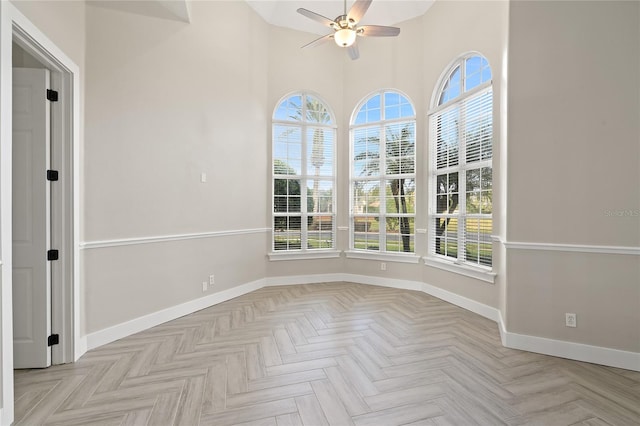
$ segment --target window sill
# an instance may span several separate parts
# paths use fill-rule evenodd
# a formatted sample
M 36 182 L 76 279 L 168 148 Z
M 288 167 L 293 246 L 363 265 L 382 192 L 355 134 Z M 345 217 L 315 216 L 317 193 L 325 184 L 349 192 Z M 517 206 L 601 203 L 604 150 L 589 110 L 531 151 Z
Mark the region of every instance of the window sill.
M 424 260 L 425 265 L 428 266 L 444 270 L 450 272 L 455 273 L 486 282 L 494 285 L 496 274 L 494 272 L 480 268 L 475 268 L 470 266 L 458 264 L 448 261 L 430 257 L 425 257 Z
M 351 258 L 369 260 L 373 260 L 404 263 L 411 263 L 415 264 L 419 263 L 420 257 L 414 254 L 398 254 L 386 253 L 372 252 L 353 250 L 348 251 L 344 251 L 347 258 Z
M 272 252 L 268 253 L 269 260 L 272 261 L 304 260 L 311 259 L 317 259 L 340 258 L 340 251 L 336 250 L 315 250 L 313 251 L 309 251 L 289 252 L 285 251 L 277 252 Z

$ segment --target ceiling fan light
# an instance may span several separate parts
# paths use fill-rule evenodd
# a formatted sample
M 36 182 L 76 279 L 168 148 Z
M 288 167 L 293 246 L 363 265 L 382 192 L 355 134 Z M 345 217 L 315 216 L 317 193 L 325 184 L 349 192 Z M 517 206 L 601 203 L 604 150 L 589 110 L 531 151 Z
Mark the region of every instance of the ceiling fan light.
M 341 47 L 349 47 L 355 42 L 356 38 L 356 31 L 352 30 L 348 28 L 344 28 L 335 32 L 334 39 L 337 45 Z

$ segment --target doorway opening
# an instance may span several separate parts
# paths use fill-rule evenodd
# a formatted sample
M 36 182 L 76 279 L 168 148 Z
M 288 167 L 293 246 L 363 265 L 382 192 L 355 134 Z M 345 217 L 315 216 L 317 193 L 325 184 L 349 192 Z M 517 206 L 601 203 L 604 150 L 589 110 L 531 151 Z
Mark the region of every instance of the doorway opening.
M 24 149 L 20 148 L 21 137 L 14 128 L 12 140 L 13 151 L 12 162 L 13 219 L 12 224 L 14 234 L 16 234 L 16 225 L 26 221 L 20 215 L 31 216 L 30 223 L 43 222 L 41 227 L 32 227 L 34 240 L 41 239 L 36 255 L 26 255 L 39 263 L 41 271 L 37 290 L 34 282 L 26 292 L 15 287 L 25 283 L 24 272 L 22 278 L 16 271 L 18 257 L 25 254 L 20 252 L 15 241 L 22 236 L 14 235 L 12 244 L 13 260 L 13 304 L 14 332 L 20 328 L 24 335 L 24 322 L 32 321 L 31 328 L 49 329 L 45 343 L 38 339 L 37 351 L 47 351 L 43 355 L 52 365 L 73 362 L 85 351 L 79 340 L 79 276 L 78 257 L 79 243 L 78 126 L 79 119 L 78 68 L 49 42 L 38 39 L 39 33 L 35 28 L 27 29 L 13 21 L 12 66 L 15 76 L 26 72 L 36 75 L 35 80 L 46 79 L 49 91 L 44 94 L 48 111 L 44 114 L 49 123 L 41 123 L 42 118 L 38 118 L 38 127 L 44 130 L 50 142 L 40 139 L 38 143 L 31 143 L 30 158 L 42 158 L 38 173 L 24 173 Z M 39 291 L 48 300 L 39 302 L 48 312 L 37 311 L 24 304 L 36 299 L 29 291 Z M 27 192 L 35 202 L 26 207 L 14 202 Z M 21 368 L 42 367 L 47 365 L 29 365 L 30 360 L 14 359 L 14 365 Z M 15 79 L 13 86 L 14 107 L 25 95 L 24 90 L 16 89 Z M 14 347 L 18 346 L 17 338 L 25 337 L 16 335 L 14 339 Z M 31 207 L 34 211 L 23 211 Z M 42 320 L 50 323 L 43 325 Z M 14 351 L 15 357 L 20 356 Z

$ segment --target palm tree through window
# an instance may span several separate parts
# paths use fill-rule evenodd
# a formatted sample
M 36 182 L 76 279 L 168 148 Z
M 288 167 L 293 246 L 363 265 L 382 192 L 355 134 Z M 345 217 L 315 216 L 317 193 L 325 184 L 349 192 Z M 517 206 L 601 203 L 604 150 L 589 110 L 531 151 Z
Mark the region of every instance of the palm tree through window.
M 297 93 L 287 97 L 278 104 L 273 114 L 272 145 L 273 208 L 273 251 L 301 251 L 335 248 L 335 127 L 332 113 L 323 101 L 313 95 L 305 93 Z
M 381 91 L 364 100 L 354 114 L 351 125 L 351 245 L 351 249 L 382 252 L 413 253 L 415 238 L 415 114 L 413 106 L 406 97 L 395 91 Z

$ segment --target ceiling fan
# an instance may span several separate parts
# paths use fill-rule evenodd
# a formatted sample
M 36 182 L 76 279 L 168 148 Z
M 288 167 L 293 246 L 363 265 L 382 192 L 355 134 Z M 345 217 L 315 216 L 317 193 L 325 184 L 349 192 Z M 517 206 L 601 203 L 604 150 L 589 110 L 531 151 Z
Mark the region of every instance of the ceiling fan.
M 400 28 L 386 26 L 370 25 L 358 26 L 358 24 L 370 6 L 372 0 L 356 0 L 349 11 L 346 10 L 346 0 L 344 0 L 344 13 L 332 20 L 324 16 L 303 8 L 297 9 L 297 12 L 334 30 L 334 32 L 319 38 L 301 47 L 306 48 L 316 46 L 329 40 L 333 39 L 338 46 L 347 48 L 347 53 L 352 60 L 358 59 L 359 55 L 359 51 L 356 42 L 357 35 L 366 37 L 371 36 L 382 37 L 397 36 L 400 32 Z

